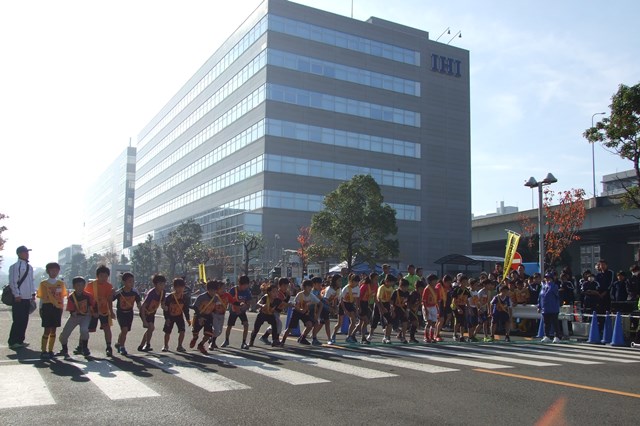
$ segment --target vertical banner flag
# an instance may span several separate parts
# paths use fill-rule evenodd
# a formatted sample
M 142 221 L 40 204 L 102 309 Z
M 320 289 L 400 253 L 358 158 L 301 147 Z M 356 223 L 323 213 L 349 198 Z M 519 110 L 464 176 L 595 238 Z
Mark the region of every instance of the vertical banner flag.
M 508 234 L 504 262 L 504 270 L 502 279 L 504 280 L 507 276 L 510 270 L 511 266 L 515 253 L 517 250 L 520 237 L 520 234 L 510 230 L 507 230 Z
M 199 264 L 198 267 L 198 271 L 199 279 L 203 281 L 203 282 L 207 282 L 206 273 L 205 264 Z

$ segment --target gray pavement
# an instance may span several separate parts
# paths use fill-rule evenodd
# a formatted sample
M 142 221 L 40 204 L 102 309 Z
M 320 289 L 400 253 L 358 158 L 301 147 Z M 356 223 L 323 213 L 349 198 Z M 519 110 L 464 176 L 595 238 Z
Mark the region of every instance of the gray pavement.
M 230 348 L 204 356 L 194 351 L 186 353 L 161 353 L 161 333 L 156 332 L 153 339 L 154 353 L 140 353 L 135 350 L 143 331 L 138 321 L 128 339 L 130 356 L 105 359 L 102 333 L 92 334 L 90 344 L 95 360 L 87 361 L 80 356 L 70 360 L 39 361 L 39 342 L 42 331 L 37 313 L 31 316 L 27 337 L 30 347 L 12 352 L 5 344 L 11 322 L 9 309 L 3 305 L 0 309 L 0 329 L 4 334 L 0 348 L 0 420 L 3 425 L 40 424 L 203 424 L 273 424 L 292 423 L 337 424 L 534 424 L 547 415 L 548 424 L 588 425 L 617 424 L 635 424 L 640 393 L 640 350 L 580 344 L 542 345 L 534 341 L 516 338 L 513 343 L 476 344 L 447 342 L 433 345 L 381 345 L 379 333 L 371 347 L 341 344 L 337 348 L 300 346 L 290 337 L 287 349 L 273 349 L 260 343 L 248 351 L 239 350 L 241 336 L 239 324 L 233 329 Z M 172 336 L 171 347 L 175 350 L 176 336 Z

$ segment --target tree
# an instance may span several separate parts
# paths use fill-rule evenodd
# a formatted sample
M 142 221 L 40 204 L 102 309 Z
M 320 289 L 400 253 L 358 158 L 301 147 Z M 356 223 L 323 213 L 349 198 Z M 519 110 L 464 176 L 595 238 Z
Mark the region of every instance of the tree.
M 193 245 L 201 241 L 202 230 L 200 225 L 191 219 L 182 223 L 175 229 L 169 232 L 167 241 L 163 246 L 163 252 L 167 259 L 169 268 L 168 279 L 172 280 L 176 275 L 176 270 L 183 274 L 187 272 L 187 261 L 186 254 L 188 249 Z
M 640 147 L 639 143 L 640 129 L 640 83 L 633 86 L 620 85 L 617 92 L 612 97 L 612 102 L 610 106 L 610 116 L 603 119 L 594 126 L 586 130 L 583 135 L 589 142 L 594 143 L 598 142 L 622 158 L 632 161 L 635 177 L 635 185 L 629 185 L 620 180 L 624 192 L 621 196 L 624 208 L 640 208 Z
M 557 193 L 558 205 L 552 205 L 556 196 L 555 192 L 549 188 L 545 186 L 543 201 L 546 231 L 544 235 L 545 241 L 545 268 L 556 265 L 563 256 L 566 249 L 572 242 L 580 240 L 578 232 L 584 221 L 587 212 L 584 203 L 585 190 L 581 189 L 573 189 Z M 537 234 L 537 223 L 533 223 L 529 217 L 520 215 L 520 220 L 524 235 L 529 238 L 527 244 L 531 251 L 536 245 L 539 237 Z
M 73 277 L 86 275 L 87 267 L 87 260 L 85 254 L 80 252 L 73 254 L 71 260 L 70 264 L 68 264 L 68 268 L 64 274 L 67 282 L 71 282 Z
M 94 253 L 86 260 L 86 269 L 83 274 L 87 277 L 95 277 L 95 272 L 98 266 L 106 263 L 104 256 Z
M 398 239 L 391 238 L 397 234 L 397 228 L 394 209 L 387 204 L 383 204 L 384 200 L 379 186 L 370 175 L 357 175 L 347 182 L 342 183 L 338 188 L 326 196 L 323 202 L 325 208 L 312 216 L 311 231 L 317 245 L 324 246 L 324 251 L 347 261 L 347 266 L 350 271 L 356 256 L 370 264 L 375 263 L 379 259 L 397 256 L 399 249 Z
M 245 275 L 249 276 L 249 265 L 251 260 L 256 259 L 263 248 L 264 244 L 263 234 L 257 233 L 251 233 L 244 231 L 238 233 L 237 241 L 243 246 L 243 271 Z
M 2 233 L 6 231 L 7 230 L 6 226 L 0 226 L 0 252 L 4 250 L 4 245 L 6 241 L 6 239 L 2 237 Z M 0 220 L 6 219 L 9 217 L 4 214 L 0 213 Z M 2 262 L 2 256 L 0 256 L 0 266 Z
M 149 234 L 144 242 L 139 244 L 132 252 L 132 258 L 131 260 L 132 270 L 138 281 L 143 281 L 150 280 L 151 276 L 159 271 L 159 269 L 162 253 L 161 249 L 153 240 L 153 236 Z

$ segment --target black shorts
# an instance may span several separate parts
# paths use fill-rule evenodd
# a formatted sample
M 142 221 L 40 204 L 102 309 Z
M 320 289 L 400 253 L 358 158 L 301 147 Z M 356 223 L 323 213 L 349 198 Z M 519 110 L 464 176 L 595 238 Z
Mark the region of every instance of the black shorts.
M 401 308 L 395 307 L 395 316 L 392 317 L 393 321 L 392 322 L 394 328 L 400 327 L 401 323 L 406 323 L 407 321 L 407 313 L 405 309 Z
M 493 314 L 493 323 L 496 324 L 505 325 L 507 321 L 508 322 L 510 318 L 508 313 L 503 311 L 498 311 Z
M 196 316 L 193 320 L 193 325 L 192 329 L 194 336 L 198 335 L 201 329 L 204 329 L 204 336 L 213 336 L 213 320 L 212 315 L 208 315 L 200 317 Z
M 413 323 L 414 322 L 419 323 L 419 320 L 418 313 L 411 310 L 408 310 L 408 321 Z
M 461 307 L 463 308 L 458 308 L 454 310 L 455 324 L 456 325 L 466 326 L 466 318 L 465 307 Z
M 469 327 L 472 327 L 478 325 L 479 321 L 478 320 L 478 308 L 476 307 L 469 307 L 467 311 L 467 323 Z
M 310 322 L 315 325 L 315 322 L 313 318 L 307 313 L 303 314 L 299 312 L 296 310 L 294 310 L 291 316 L 288 328 L 297 328 L 298 324 L 298 321 L 302 321 L 305 326 L 306 326 L 306 324 Z
M 359 312 L 360 317 L 370 317 L 371 313 L 371 311 L 369 305 L 367 301 L 363 302 L 360 302 L 360 314 Z
M 240 319 L 242 324 L 244 325 L 245 323 L 248 324 L 248 320 L 247 316 L 245 312 L 240 313 L 236 313 L 232 311 L 231 311 L 229 316 L 228 319 L 227 326 L 233 326 L 236 324 L 236 320 L 239 318 Z
M 319 322 L 323 324 L 331 322 L 330 321 L 330 311 L 329 307 L 325 306 L 323 306 L 319 316 Z
M 344 308 L 344 314 L 352 313 L 356 311 L 356 308 L 354 303 L 350 302 L 343 302 Z
M 100 329 L 104 329 L 106 327 L 110 327 L 109 322 L 109 315 L 99 315 L 97 318 L 92 316 L 89 325 L 89 331 L 91 332 L 95 332 L 97 328 L 98 322 L 100 323 Z
M 116 313 L 117 321 L 121 329 L 126 328 L 130 331 L 132 326 L 134 315 L 133 311 L 121 311 L 117 310 Z
M 185 324 L 185 320 L 183 315 L 177 316 L 171 316 L 167 315 L 165 319 L 165 323 L 163 329 L 163 333 L 171 333 L 175 324 L 177 326 L 178 332 L 182 333 L 186 330 Z
M 56 307 L 50 303 L 44 303 L 40 311 L 42 327 L 45 328 L 60 327 L 61 325 L 62 309 Z

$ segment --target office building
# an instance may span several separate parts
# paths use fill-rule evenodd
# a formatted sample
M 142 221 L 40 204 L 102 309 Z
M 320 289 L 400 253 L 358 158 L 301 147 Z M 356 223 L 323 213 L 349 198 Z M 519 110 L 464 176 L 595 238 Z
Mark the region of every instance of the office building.
M 238 231 L 261 232 L 265 241 L 264 262 L 276 262 L 284 250 L 297 248 L 298 227 L 309 225 L 313 214 L 321 209 L 323 197 L 356 174 L 371 174 L 381 186 L 385 201 L 397 210 L 399 259 L 380 259 L 416 263 L 435 271 L 432 261 L 452 252 L 468 254 L 471 249 L 469 51 L 431 40 L 428 32 L 373 17 L 364 22 L 283 0 L 264 1 L 170 100 L 138 135 L 136 190 L 133 245 L 143 242 L 150 233 L 158 242 L 183 221 L 191 218 L 202 225 L 204 242 L 223 249 L 239 263 L 240 250 L 236 240 Z

